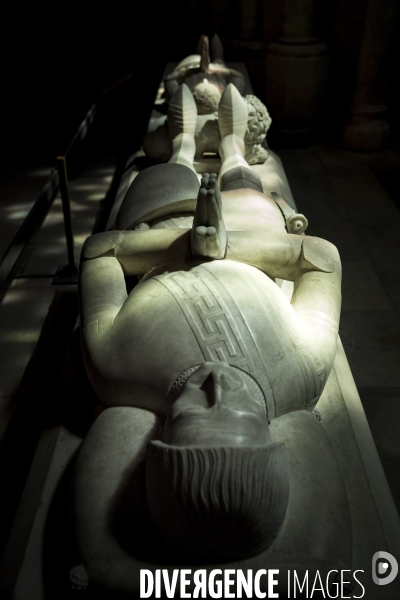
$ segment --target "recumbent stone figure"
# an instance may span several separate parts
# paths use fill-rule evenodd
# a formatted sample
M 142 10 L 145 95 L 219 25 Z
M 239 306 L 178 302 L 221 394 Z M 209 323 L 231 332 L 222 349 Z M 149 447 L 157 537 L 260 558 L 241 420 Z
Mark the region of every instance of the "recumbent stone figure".
M 197 110 L 190 89 L 183 83 L 171 99 L 168 118 L 173 154 L 168 164 L 152 166 L 137 175 L 124 200 L 114 230 L 92 236 L 84 245 L 80 283 L 82 340 L 86 368 L 94 390 L 105 408 L 93 425 L 79 453 L 74 480 L 74 524 L 78 550 L 90 580 L 96 580 L 102 569 L 125 590 L 131 585 L 130 554 L 140 559 L 140 551 L 119 543 L 109 531 L 109 515 L 119 513 L 127 537 L 135 535 L 135 494 L 144 494 L 152 520 L 164 544 L 195 563 L 237 561 L 261 554 L 274 564 L 348 564 L 351 556 L 351 537 L 346 496 L 333 450 L 321 425 L 312 412 L 322 392 L 335 358 L 341 299 L 341 265 L 336 247 L 323 239 L 288 233 L 283 213 L 275 201 L 264 194 L 260 180 L 245 160 L 244 136 L 248 119 L 246 103 L 232 83 L 225 89 L 218 108 L 221 166 L 219 174 L 203 174 L 200 185 L 193 167 Z M 145 492 L 128 486 L 138 466 L 145 466 Z M 291 302 L 285 297 L 274 278 L 295 282 Z M 126 290 L 125 276 L 138 275 L 142 278 L 130 294 Z M 291 231 L 303 232 L 304 222 L 300 216 Z M 121 499 L 129 488 L 129 502 Z
M 182 60 L 164 82 L 166 98 L 170 101 L 181 83 L 185 83 L 192 92 L 196 104 L 197 114 L 194 135 L 196 146 L 195 158 L 201 158 L 205 152 L 218 154 L 221 138 L 218 123 L 218 108 L 222 94 L 228 85 L 233 84 L 242 95 L 245 90 L 245 81 L 243 75 L 238 71 L 227 68 L 223 59 L 223 51 L 221 42 L 218 36 L 214 35 L 211 42 L 212 63 L 210 62 L 208 36 L 201 36 L 198 45 L 198 54 L 191 55 Z M 243 96 L 247 106 L 247 125 L 243 140 L 245 145 L 245 160 L 251 165 L 264 163 L 268 157 L 268 151 L 262 146 L 271 123 L 271 119 L 265 106 L 257 97 L 251 94 L 247 94 Z M 171 138 L 168 129 L 168 123 L 166 115 L 159 114 L 158 118 L 151 119 L 150 125 L 143 142 L 143 148 L 147 155 L 157 162 L 166 162 L 171 158 L 172 150 Z

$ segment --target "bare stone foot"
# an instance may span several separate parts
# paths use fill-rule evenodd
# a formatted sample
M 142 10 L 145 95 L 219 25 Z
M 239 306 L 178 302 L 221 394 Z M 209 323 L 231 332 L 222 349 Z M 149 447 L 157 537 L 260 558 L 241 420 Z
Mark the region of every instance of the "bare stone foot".
M 191 237 L 191 249 L 194 256 L 206 257 L 216 259 L 223 259 L 226 252 L 227 236 L 223 219 L 221 197 L 217 182 L 217 177 L 215 173 L 210 174 L 204 173 L 201 181 L 201 185 L 198 196 Z
M 197 117 L 197 110 L 195 101 L 190 90 L 186 84 L 182 84 L 173 95 L 170 102 L 168 112 L 168 125 L 170 136 L 172 140 L 179 135 L 185 133 L 194 136 L 196 127 Z
M 230 134 L 234 134 L 243 140 L 246 132 L 248 116 L 247 106 L 245 101 L 236 87 L 232 83 L 228 85 L 223 94 L 220 101 L 218 111 L 218 120 L 221 137 L 221 139 Z

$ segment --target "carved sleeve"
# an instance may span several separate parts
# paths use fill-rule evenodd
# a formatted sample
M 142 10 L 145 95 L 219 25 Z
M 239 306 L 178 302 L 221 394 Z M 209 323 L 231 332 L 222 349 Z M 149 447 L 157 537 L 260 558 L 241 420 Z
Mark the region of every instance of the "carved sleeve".
M 124 275 L 121 266 L 116 258 L 109 256 L 105 256 L 83 262 L 81 270 L 80 285 L 79 295 L 80 299 L 82 325 L 85 333 L 85 337 L 103 332 L 112 325 L 115 317 L 121 308 L 127 297 Z
M 335 246 L 325 240 L 313 237 L 288 234 L 265 233 L 231 232 L 228 241 L 227 258 L 255 266 L 271 277 L 285 279 L 294 282 L 294 290 L 291 302 L 292 306 L 300 320 L 309 343 L 316 343 L 319 351 L 329 371 L 335 356 L 341 305 L 341 267 L 339 255 Z
M 341 264 L 337 248 L 325 240 L 314 238 L 308 238 L 309 242 L 303 245 L 301 266 L 296 275 L 294 282 L 294 290 L 291 303 L 302 324 L 310 342 L 316 345 L 324 361 L 328 375 L 335 357 L 340 316 L 341 300 Z
M 154 267 L 185 258 L 190 255 L 190 229 L 151 229 L 142 231 L 126 231 L 121 238 L 116 251 L 116 256 L 122 267 L 125 275 L 142 274 L 147 272 Z
M 102 257 L 115 257 L 121 266 L 124 275 L 136 275 L 146 273 L 155 266 L 161 265 L 173 261 L 185 258 L 189 253 L 190 230 L 184 229 L 153 229 L 155 230 L 113 231 L 101 233 L 90 237 L 85 243 L 82 253 L 82 261 L 85 262 Z

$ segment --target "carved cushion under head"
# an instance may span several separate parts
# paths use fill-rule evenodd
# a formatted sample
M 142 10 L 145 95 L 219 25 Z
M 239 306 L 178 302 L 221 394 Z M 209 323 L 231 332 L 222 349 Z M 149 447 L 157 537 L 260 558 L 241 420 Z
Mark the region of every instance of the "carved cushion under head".
M 121 230 L 132 229 L 142 221 L 154 219 L 173 212 L 187 212 L 194 211 L 200 185 L 196 174 L 186 166 L 179 164 L 166 164 L 150 167 L 139 173 L 129 188 L 123 201 L 116 223 L 116 229 Z

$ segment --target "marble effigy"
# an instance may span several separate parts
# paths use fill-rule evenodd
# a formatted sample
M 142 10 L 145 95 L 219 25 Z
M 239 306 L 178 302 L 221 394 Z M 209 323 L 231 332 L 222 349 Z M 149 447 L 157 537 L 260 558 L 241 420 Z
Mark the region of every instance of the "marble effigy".
M 198 44 L 197 53 L 184 58 L 165 79 L 165 85 L 166 99 L 170 100 L 181 84 L 185 83 L 193 93 L 193 97 L 196 103 L 198 114 L 204 114 L 211 113 L 218 109 L 219 101 L 223 92 L 229 84 L 233 83 L 240 93 L 244 93 L 245 87 L 245 79 L 240 71 L 227 67 L 224 61 L 222 45 L 218 35 L 214 35 L 211 41 L 211 48 L 207 36 L 201 35 Z
M 113 230 L 90 238 L 84 246 L 81 276 L 82 339 L 86 368 L 93 387 L 105 409 L 92 427 L 79 454 L 74 476 L 74 530 L 83 564 L 93 585 L 100 585 L 107 560 L 109 584 L 133 593 L 135 585 L 127 565 L 141 559 L 136 528 L 143 529 L 138 538 L 150 537 L 161 562 L 189 560 L 195 564 L 250 560 L 302 565 L 306 556 L 316 570 L 330 562 L 335 568 L 350 566 L 352 549 L 349 507 L 335 452 L 314 411 L 335 359 L 340 308 L 340 260 L 336 248 L 326 241 L 301 235 L 308 224 L 281 199 L 265 196 L 261 181 L 245 160 L 244 136 L 247 124 L 247 106 L 235 86 L 228 85 L 221 98 L 218 113 L 221 165 L 219 173 L 203 174 L 200 184 L 193 165 L 195 150 L 196 104 L 188 87 L 183 83 L 171 98 L 168 116 L 173 152 L 169 163 L 151 167 L 140 173 L 127 191 Z M 274 279 L 294 281 L 294 292 L 290 303 Z M 106 520 L 112 502 L 116 537 L 108 537 Z M 124 276 L 140 275 L 140 284 L 128 295 Z M 138 472 L 145 468 L 145 484 L 140 485 Z
M 248 94 L 243 97 L 247 105 L 248 117 L 246 132 L 244 136 L 245 152 L 245 159 L 249 165 L 262 164 L 268 159 L 268 150 L 263 146 L 266 141 L 266 135 L 271 123 L 271 119 L 265 106 L 256 96 Z M 167 115 L 154 118 L 143 141 L 143 148 L 146 154 L 157 162 L 167 162 L 172 156 L 172 142 L 169 133 Z M 196 127 L 194 136 L 196 147 L 195 158 L 202 158 L 205 154 L 218 155 L 219 147 L 221 142 L 220 131 L 218 125 L 218 111 L 196 116 Z
M 249 165 L 262 164 L 266 161 L 268 154 L 266 147 L 266 135 L 271 124 L 271 119 L 266 107 L 257 97 L 250 93 L 246 93 L 246 82 L 242 73 L 235 69 L 228 69 L 223 59 L 222 45 L 217 35 L 212 38 L 213 58 L 214 62 L 210 63 L 208 51 L 208 39 L 205 35 L 200 38 L 198 54 L 187 57 L 165 77 L 164 94 L 170 102 L 172 96 L 172 92 L 176 92 L 180 84 L 184 83 L 189 87 L 196 105 L 196 125 L 194 136 L 196 147 L 195 158 L 202 158 L 205 153 L 218 155 L 221 139 L 220 130 L 218 124 L 218 109 L 222 93 L 229 84 L 233 84 L 244 97 L 247 107 L 247 125 L 243 140 L 245 145 L 245 159 Z M 158 162 L 167 162 L 172 156 L 172 141 L 168 125 L 168 119 L 166 115 L 157 115 L 151 122 L 143 143 L 143 149 L 147 155 Z
M 193 158 L 193 129 L 177 133 L 171 163 L 143 171 L 129 160 L 105 234 L 88 240 L 82 270 L 82 319 L 89 318 L 85 346 L 86 366 L 101 403 L 96 406 L 94 423 L 84 440 L 63 425 L 43 432 L 6 554 L 6 561 L 19 561 L 12 592 L 15 599 L 55 597 L 70 569 L 70 587 L 87 598 L 140 597 L 141 573 L 172 582 L 177 569 L 205 572 L 209 579 L 233 578 L 232 570 L 259 572 L 261 591 L 271 597 L 265 570 L 280 570 L 274 591 L 284 598 L 294 596 L 294 572 L 301 583 L 308 574 L 308 596 L 319 578 L 332 595 L 361 597 L 362 589 L 352 576 L 357 569 L 367 599 L 397 599 L 398 582 L 378 588 L 371 578 L 371 558 L 379 550 L 399 556 L 398 519 L 340 340 L 336 342 L 339 270 L 335 249 L 322 240 L 303 236 L 307 223 L 297 210 L 280 160 L 272 150 L 264 164 L 244 165 L 242 134 L 225 132 L 221 156 Z M 201 463 L 229 464 L 227 471 L 243 474 L 224 497 L 233 501 L 252 488 L 248 478 L 262 461 L 261 512 L 257 502 L 248 505 L 233 529 L 229 509 L 239 510 L 230 502 L 214 544 L 189 542 L 178 502 L 172 509 L 167 477 L 159 464 L 192 463 L 193 443 L 201 442 Z M 311 330 L 318 293 L 311 310 L 301 303 L 308 297 L 304 284 L 331 286 L 331 291 L 318 296 L 329 318 L 318 317 L 317 343 Z M 71 551 L 66 551 L 68 535 L 60 535 L 59 521 L 66 522 L 69 472 L 74 465 L 72 488 Z M 150 193 L 151 182 L 172 185 L 174 194 Z M 24 507 L 31 506 L 32 488 L 40 501 L 29 522 Z M 203 513 L 198 520 L 206 538 L 214 533 Z M 323 371 L 316 362 L 324 334 Z M 132 272 L 143 279 L 129 294 Z M 50 578 L 59 577 L 59 586 L 49 595 Z M 246 458 L 238 458 L 241 451 L 241 440 L 246 440 Z M 233 160 L 240 178 L 229 178 Z M 194 593 L 196 583 L 192 580 L 183 591 Z M 234 97 L 230 88 L 225 99 L 228 107 Z M 315 588 L 311 597 L 328 597 Z M 239 179 L 253 187 L 236 187 Z M 183 597 L 178 580 L 175 597 Z M 190 400 L 192 413 L 182 415 Z M 235 128 L 235 118 L 224 125 Z M 313 282 L 300 280 L 305 273 Z M 234 181 L 235 189 L 223 189 Z M 179 185 L 184 171 L 186 184 Z M 104 356 L 101 345 L 110 347 Z

